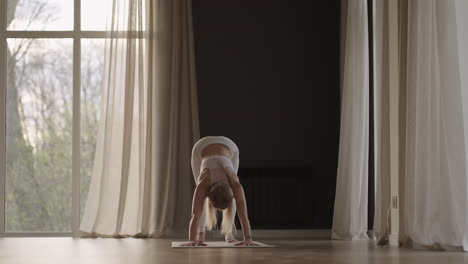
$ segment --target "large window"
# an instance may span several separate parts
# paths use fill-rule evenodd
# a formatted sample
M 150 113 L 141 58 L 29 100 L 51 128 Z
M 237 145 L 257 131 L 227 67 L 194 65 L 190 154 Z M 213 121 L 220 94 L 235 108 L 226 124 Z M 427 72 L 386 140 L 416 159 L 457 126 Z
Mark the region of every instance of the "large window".
M 84 206 L 92 170 L 99 118 L 101 78 L 103 69 L 106 12 L 109 8 L 108 0 L 1 0 L 0 5 L 0 189 L 0 236 L 26 236 L 37 235 L 66 236 L 78 233 L 80 218 Z

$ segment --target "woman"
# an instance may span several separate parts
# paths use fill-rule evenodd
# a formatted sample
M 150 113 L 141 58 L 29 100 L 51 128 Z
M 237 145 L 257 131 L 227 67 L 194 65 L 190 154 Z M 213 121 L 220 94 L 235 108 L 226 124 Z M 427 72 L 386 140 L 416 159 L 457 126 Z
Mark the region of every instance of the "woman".
M 189 241 L 181 246 L 206 246 L 205 242 L 205 227 L 209 230 L 215 229 L 217 222 L 217 211 L 223 211 L 223 217 L 221 227 L 221 231 L 224 235 L 226 241 L 230 243 L 237 242 L 232 235 L 235 228 L 234 221 L 236 210 L 242 227 L 244 237 L 244 241 L 234 244 L 237 246 L 256 246 L 252 241 L 251 231 L 247 213 L 247 209 L 244 192 L 237 175 L 236 176 L 239 164 L 239 151 L 235 143 L 225 137 L 204 137 L 195 144 L 192 151 L 192 169 L 197 186 L 193 195 L 192 214 L 189 230 Z

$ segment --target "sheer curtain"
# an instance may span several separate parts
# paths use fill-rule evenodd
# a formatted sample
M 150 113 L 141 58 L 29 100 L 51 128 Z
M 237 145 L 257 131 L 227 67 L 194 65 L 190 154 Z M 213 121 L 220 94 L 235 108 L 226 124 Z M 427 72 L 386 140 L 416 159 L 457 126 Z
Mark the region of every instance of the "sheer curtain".
M 367 239 L 368 177 L 369 120 L 369 64 L 367 0 L 343 0 L 341 7 L 341 90 L 341 122 L 339 155 L 335 201 L 332 230 L 332 238 L 349 240 L 360 239 Z
M 468 53 L 464 48 L 468 45 L 467 20 L 461 14 L 468 7 L 464 1 L 446 0 L 417 0 L 407 1 L 399 0 L 399 76 L 400 80 L 399 119 L 399 191 L 400 223 L 398 232 L 400 241 L 414 248 L 468 250 L 468 193 L 466 143 L 468 112 L 468 92 L 461 89 L 468 81 L 465 75 L 460 76 L 460 70 L 467 72 Z M 343 69 L 342 114 L 339 163 L 333 232 L 335 238 L 351 239 L 365 231 L 367 207 L 367 200 L 361 199 L 364 191 L 367 196 L 366 152 L 363 147 L 367 148 L 367 123 L 362 121 L 366 115 L 360 106 L 368 107 L 364 81 L 358 86 L 355 80 L 360 78 L 367 69 L 356 60 L 351 68 L 346 66 L 346 60 L 354 56 L 368 57 L 357 49 L 353 49 L 349 39 L 345 37 L 342 41 L 345 48 L 342 57 L 345 61 Z M 390 141 L 388 67 L 389 60 L 388 31 L 388 2 L 384 0 L 374 0 L 374 33 L 374 70 L 375 172 L 376 180 L 374 232 L 379 242 L 386 243 L 391 226 L 388 213 L 390 206 L 390 175 L 389 171 Z M 348 11 L 341 17 L 347 22 L 346 37 L 353 33 L 354 39 L 361 39 L 361 49 L 367 49 L 367 43 L 359 34 L 364 28 L 363 23 L 349 24 L 349 13 L 357 21 L 365 19 L 366 6 L 362 3 L 351 8 L 353 1 L 349 0 L 341 7 Z M 361 87 L 356 94 L 350 95 L 349 87 Z M 346 155 L 349 146 L 354 146 L 353 151 Z M 346 102 L 354 102 L 354 107 L 347 106 Z M 349 143 L 351 138 L 358 147 Z M 356 130 L 360 132 L 360 137 L 355 135 Z
M 456 10 L 458 37 L 458 41 L 460 64 L 460 71 L 462 92 L 463 104 L 464 121 L 465 137 L 465 155 L 467 167 L 468 167 L 468 157 L 467 153 L 468 145 L 468 47 L 468 16 L 465 15 L 468 13 L 468 1 L 464 0 L 456 0 Z M 465 216 L 465 234 L 463 240 L 463 247 L 465 251 L 468 251 L 468 208 Z
M 163 236 L 187 227 L 190 218 L 191 198 L 193 187 L 190 165 L 190 157 L 192 145 L 199 137 L 196 88 L 195 83 L 194 58 L 190 0 L 112 0 L 112 18 L 110 22 L 110 38 L 106 40 L 106 49 L 101 114 L 95 159 L 90 187 L 81 227 L 85 236 Z
M 464 238 L 467 234 L 465 224 L 467 201 L 467 191 L 462 99 L 459 70 L 455 0 L 442 1 L 434 0 L 417 0 L 408 2 L 407 68 L 407 100 L 406 123 L 407 127 L 405 199 L 404 204 L 406 234 L 415 246 L 423 246 L 449 248 L 462 246 Z
M 400 220 L 399 239 L 409 247 L 432 249 L 466 249 L 467 228 L 467 176 L 465 156 L 465 140 L 463 118 L 462 92 L 460 82 L 455 1 L 421 0 L 399 1 L 400 69 L 400 153 L 400 185 L 399 190 Z M 385 1 L 375 0 L 375 58 L 376 77 L 375 89 L 381 93 L 380 105 L 375 105 L 385 113 L 388 109 L 387 76 L 385 66 L 388 61 L 385 44 L 387 40 L 378 38 L 380 26 L 384 33 L 388 30 Z M 381 200 L 376 199 L 376 207 L 374 229 L 378 239 L 383 242 L 388 239 L 388 217 L 385 213 L 390 206 L 389 197 L 388 173 L 384 170 L 376 171 L 376 182 L 381 182 L 381 186 L 376 186 L 377 195 L 385 198 Z M 388 153 L 387 142 L 380 140 L 382 148 L 375 152 L 382 166 L 388 166 Z M 382 114 L 375 117 L 379 119 L 379 129 L 383 131 L 388 130 L 388 115 Z
M 374 88 L 374 146 L 375 204 L 373 230 L 374 235 L 380 243 L 387 243 L 389 236 L 390 228 L 388 224 L 389 219 L 390 201 L 390 142 L 389 91 L 389 54 L 388 35 L 389 31 L 388 18 L 388 0 L 375 0 L 373 3 L 373 40 Z
M 387 244 L 389 241 L 391 217 L 390 216 L 391 202 L 390 147 L 391 149 L 390 136 L 390 102 L 389 67 L 390 59 L 389 36 L 390 32 L 389 17 L 389 0 L 373 0 L 373 16 L 372 20 L 373 24 L 373 72 L 374 80 L 373 84 L 374 96 L 374 150 L 375 200 L 374 209 L 373 235 L 379 244 Z M 399 147 L 398 158 L 399 189 L 398 193 L 401 207 L 401 201 L 404 201 L 405 164 L 406 120 L 406 67 L 406 63 L 407 19 L 407 7 L 404 3 L 404 0 L 398 0 L 398 28 L 399 50 L 398 54 L 399 68 L 399 91 L 398 136 Z M 404 224 L 402 211 L 400 208 L 399 224 L 399 228 L 398 232 L 393 232 L 400 235 L 399 241 L 404 241 Z

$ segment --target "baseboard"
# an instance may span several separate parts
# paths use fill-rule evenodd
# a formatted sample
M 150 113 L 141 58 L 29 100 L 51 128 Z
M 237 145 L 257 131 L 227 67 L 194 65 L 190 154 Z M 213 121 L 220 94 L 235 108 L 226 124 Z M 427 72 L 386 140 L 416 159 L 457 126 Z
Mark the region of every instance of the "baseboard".
M 305 229 L 303 230 L 287 229 L 285 230 L 253 230 L 252 233 L 255 238 L 268 239 L 324 239 L 329 240 L 331 237 L 331 229 Z

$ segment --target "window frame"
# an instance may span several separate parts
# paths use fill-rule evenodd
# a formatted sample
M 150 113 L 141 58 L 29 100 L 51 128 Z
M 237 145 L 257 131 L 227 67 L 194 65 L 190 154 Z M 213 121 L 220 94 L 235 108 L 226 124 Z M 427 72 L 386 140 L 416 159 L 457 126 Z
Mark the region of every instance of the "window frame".
M 7 11 L 6 4 L 6 0 L 0 2 L 0 107 L 0 211 L 0 237 L 78 237 L 80 233 L 80 181 L 81 127 L 81 40 L 95 38 L 104 39 L 110 37 L 105 31 L 81 31 L 81 0 L 74 0 L 73 23 L 73 30 L 67 31 L 8 31 L 6 27 Z M 71 232 L 5 232 L 5 190 L 6 168 L 6 115 L 7 55 L 7 38 L 43 38 L 72 39 L 73 43 L 73 58 L 72 81 L 73 89 L 72 112 L 73 121 L 72 136 L 72 211 Z

